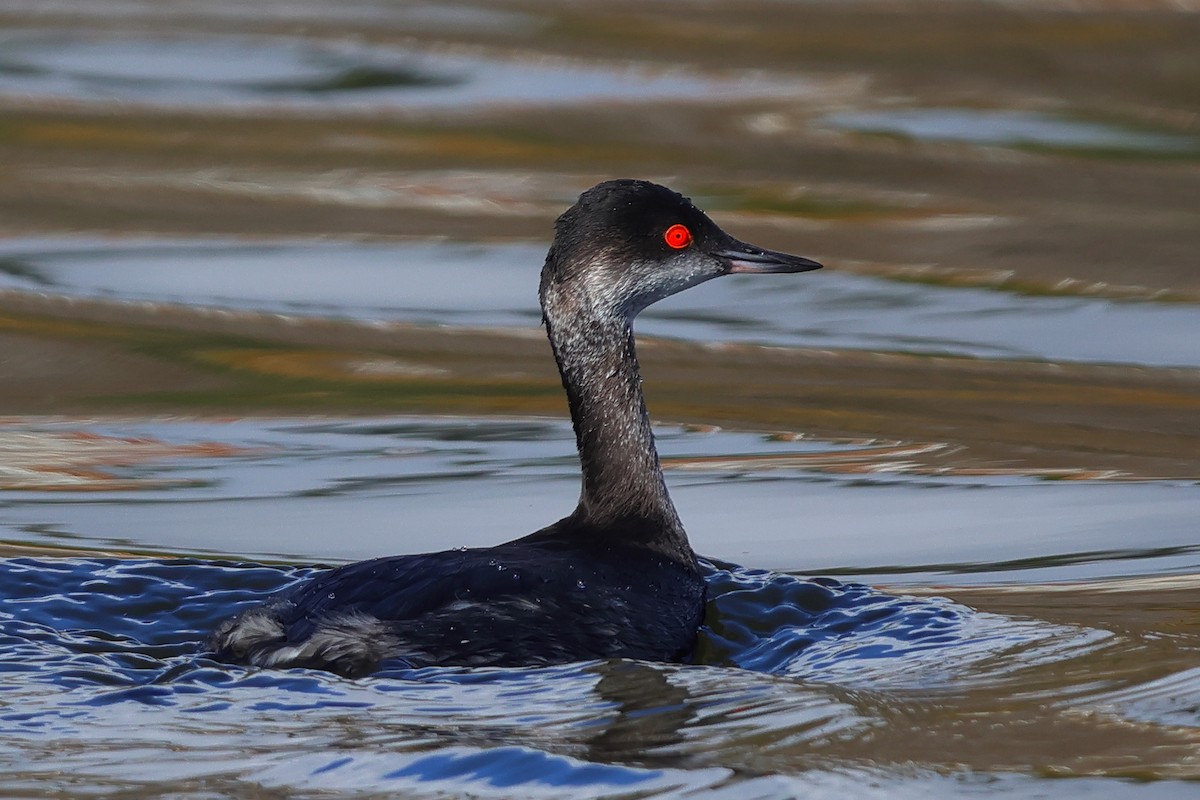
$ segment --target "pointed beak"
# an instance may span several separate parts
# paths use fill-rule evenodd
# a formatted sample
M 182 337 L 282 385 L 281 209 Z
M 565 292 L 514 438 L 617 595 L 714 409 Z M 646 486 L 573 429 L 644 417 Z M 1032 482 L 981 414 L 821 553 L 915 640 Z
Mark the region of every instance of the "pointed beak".
M 726 261 L 728 265 L 727 274 L 745 273 L 750 274 L 771 274 L 804 272 L 822 268 L 821 263 L 802 257 L 763 249 L 733 239 L 725 249 L 712 253 L 717 257 Z

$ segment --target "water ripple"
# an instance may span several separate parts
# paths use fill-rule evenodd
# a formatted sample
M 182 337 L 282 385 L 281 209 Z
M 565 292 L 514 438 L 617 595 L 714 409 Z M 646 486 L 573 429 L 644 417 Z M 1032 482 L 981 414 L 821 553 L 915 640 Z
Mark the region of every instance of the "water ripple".
M 1158 679 L 1093 697 L 1089 706 L 1117 713 L 1123 718 L 1156 724 L 1200 728 L 1200 666 L 1172 673 Z
M 924 686 L 941 681 L 960 680 L 988 661 L 990 678 L 1006 670 L 1004 655 L 1015 651 L 1028 658 L 1032 647 L 1041 646 L 1043 660 L 1059 649 L 1072 651 L 1108 634 L 1038 621 L 1024 621 L 976 611 L 941 597 L 920 598 L 891 595 L 865 585 L 820 578 L 804 579 L 784 574 L 724 564 L 708 573 L 710 603 L 700 647 L 704 662 L 728 664 L 755 671 L 791 675 L 846 684 L 898 687 L 915 683 Z M 953 663 L 945 663 L 945 650 L 953 650 Z
M 758 777 L 828 767 L 837 749 L 878 748 L 885 761 L 889 740 L 910 744 L 910 731 L 944 723 L 947 705 L 979 688 L 999 694 L 982 705 L 965 705 L 959 723 L 966 725 L 986 711 L 1006 720 L 1009 675 L 1037 668 L 1050 671 L 1111 634 L 978 612 L 943 598 L 901 597 L 856 584 L 706 563 L 711 603 L 696 665 L 584 662 L 535 669 L 388 669 L 359 681 L 307 670 L 253 670 L 211 662 L 199 652 L 199 641 L 220 620 L 241 607 L 309 575 L 316 568 L 233 563 L 93 558 L 0 560 L 0 763 L 22 764 L 26 780 L 39 780 L 40 770 L 51 766 L 102 783 L 122 779 L 131 764 L 151 764 L 148 775 L 189 786 L 188 781 L 251 780 L 256 786 L 437 796 L 448 792 L 507 797 L 678 795 L 749 796 L 729 789 L 747 781 L 764 796 L 788 796 L 799 785 L 792 779 Z M 1123 708 L 1127 717 L 1178 725 L 1187 708 L 1166 713 L 1155 706 L 1181 687 L 1194 694 L 1196 675 L 1073 703 L 1055 711 L 1053 692 L 1033 700 L 1061 725 L 1077 720 L 1080 702 Z

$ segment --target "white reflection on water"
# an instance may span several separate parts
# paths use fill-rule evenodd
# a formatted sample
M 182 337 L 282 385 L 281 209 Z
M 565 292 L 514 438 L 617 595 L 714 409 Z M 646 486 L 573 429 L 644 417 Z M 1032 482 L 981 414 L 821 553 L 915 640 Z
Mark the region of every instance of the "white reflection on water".
M 82 432 L 145 441 L 156 451 L 153 460 L 118 462 L 108 469 L 127 481 L 108 492 L 10 490 L 0 493 L 0 540 L 27 544 L 155 553 L 189 553 L 257 559 L 344 561 L 392 554 L 495 544 L 528 533 L 569 512 L 578 496 L 578 469 L 569 422 L 543 419 L 388 418 L 372 420 L 134 421 L 84 425 L 77 421 L 11 423 L 8 431 Z M 880 580 L 892 583 L 1075 580 L 1200 569 L 1195 530 L 1200 486 L 1182 483 L 1045 482 L 1022 477 L 821 474 L 740 459 L 736 470 L 705 466 L 695 456 L 855 451 L 857 444 L 774 441 L 759 434 L 693 431 L 660 427 L 660 448 L 668 465 L 684 459 L 688 469 L 668 472 L 673 495 L 698 553 L 751 566 Z
M 540 316 L 535 291 L 546 248 L 541 244 L 466 244 L 414 242 L 388 244 L 287 242 L 251 244 L 228 241 L 147 240 L 118 242 L 84 239 L 13 239 L 0 242 L 0 287 L 122 300 L 146 300 L 314 316 L 472 326 L 537 326 Z M 937 287 L 827 271 L 795 276 L 737 276 L 708 283 L 657 304 L 638 319 L 638 333 L 705 341 L 757 342 L 777 345 L 951 354 L 984 357 L 1142 364 L 1150 366 L 1200 366 L 1200 306 L 1076 297 L 1028 297 L 986 289 Z

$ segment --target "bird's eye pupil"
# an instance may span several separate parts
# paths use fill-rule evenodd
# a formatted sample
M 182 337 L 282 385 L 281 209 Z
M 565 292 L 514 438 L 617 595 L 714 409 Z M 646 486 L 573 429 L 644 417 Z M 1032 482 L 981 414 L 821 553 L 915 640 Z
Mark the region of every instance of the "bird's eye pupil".
M 683 249 L 692 243 L 692 235 L 689 229 L 685 226 L 681 224 L 674 224 L 667 229 L 664 234 L 664 239 L 668 246 L 674 249 Z

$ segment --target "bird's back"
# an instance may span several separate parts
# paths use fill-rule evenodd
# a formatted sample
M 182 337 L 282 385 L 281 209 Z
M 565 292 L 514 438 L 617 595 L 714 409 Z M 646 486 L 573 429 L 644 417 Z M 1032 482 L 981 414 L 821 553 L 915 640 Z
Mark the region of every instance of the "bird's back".
M 520 540 L 496 547 L 382 558 L 328 570 L 232 619 L 215 632 L 209 645 L 220 659 L 263 666 L 295 666 L 327 669 L 346 675 L 363 675 L 390 661 L 405 665 L 516 666 L 616 657 L 676 662 L 689 656 L 703 615 L 704 583 L 694 569 L 642 548 L 578 546 L 561 542 Z

